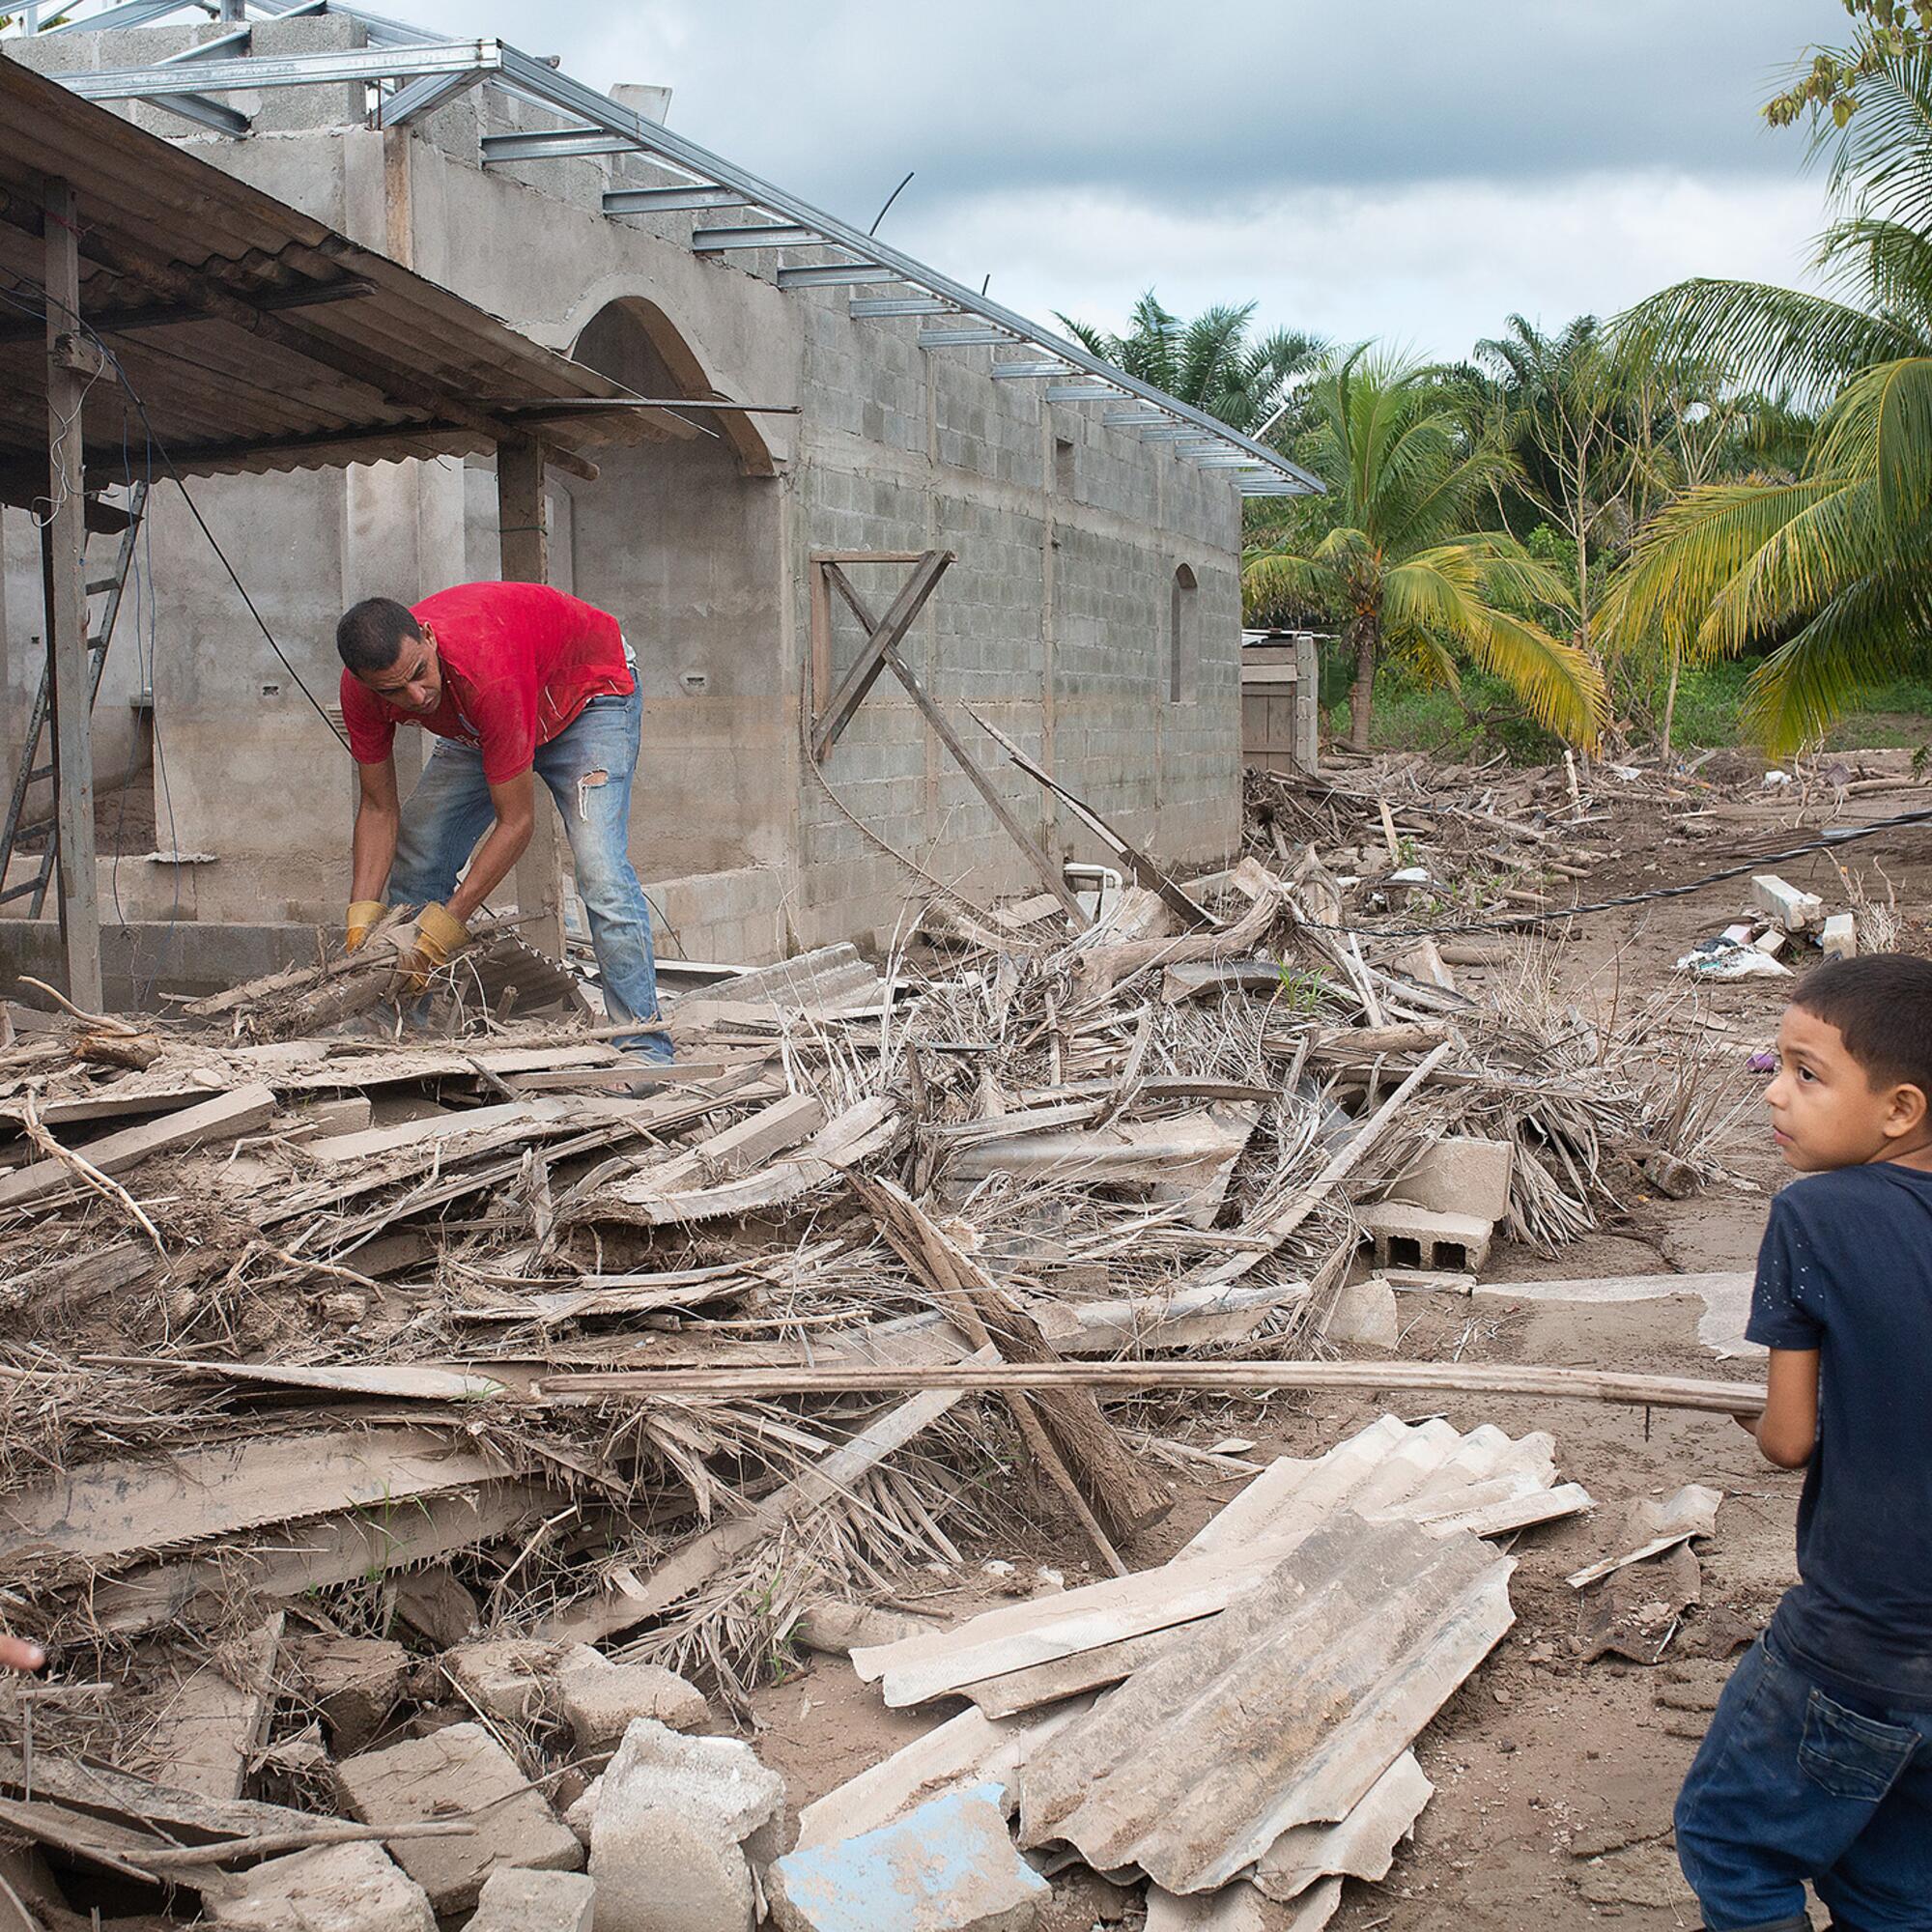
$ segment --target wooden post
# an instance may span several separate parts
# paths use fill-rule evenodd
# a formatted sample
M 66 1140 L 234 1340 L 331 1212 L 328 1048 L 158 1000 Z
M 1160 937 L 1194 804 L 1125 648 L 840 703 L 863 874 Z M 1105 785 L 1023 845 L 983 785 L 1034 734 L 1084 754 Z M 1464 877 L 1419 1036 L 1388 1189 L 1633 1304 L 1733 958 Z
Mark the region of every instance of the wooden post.
M 78 329 L 80 310 L 76 195 L 69 184 L 54 180 L 44 190 L 44 265 L 50 511 L 45 523 L 46 606 L 54 716 L 58 898 L 65 945 L 69 998 L 89 1012 L 102 1009 L 102 978 L 97 884 L 87 610 L 83 575 L 85 533 L 81 407 L 87 384 L 88 344 Z
M 547 504 L 544 445 L 535 438 L 520 437 L 501 440 L 497 447 L 500 570 L 503 580 L 549 582 Z M 540 784 L 530 841 L 514 871 L 518 905 L 526 922 L 520 929 L 522 938 L 554 957 L 563 957 L 561 828 L 557 815 L 545 810 Z
M 1320 691 L 1320 652 L 1312 634 L 1297 633 L 1294 644 L 1296 674 L 1293 716 L 1293 761 L 1302 771 L 1312 775 L 1319 771 L 1321 707 Z

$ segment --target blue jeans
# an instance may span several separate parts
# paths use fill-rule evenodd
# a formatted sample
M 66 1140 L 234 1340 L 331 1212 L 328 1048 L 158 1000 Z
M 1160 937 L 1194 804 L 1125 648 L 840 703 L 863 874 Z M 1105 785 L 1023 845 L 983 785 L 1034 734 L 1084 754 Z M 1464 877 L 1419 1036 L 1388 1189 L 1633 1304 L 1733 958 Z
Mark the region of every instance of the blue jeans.
M 641 691 L 596 697 L 562 733 L 535 750 L 533 768 L 554 798 L 566 830 L 610 1017 L 614 1023 L 660 1018 L 649 909 L 627 852 L 631 790 L 639 746 Z M 447 900 L 467 861 L 496 815 L 478 748 L 440 738 L 406 807 L 388 883 L 391 902 L 417 905 Z M 654 1063 L 672 1059 L 668 1037 L 651 1029 L 618 1041 L 626 1050 Z
M 1932 1926 L 1932 1712 L 1851 1710 L 1813 1684 L 1762 1637 L 1742 1660 L 1726 1688 L 1675 1806 L 1678 1859 L 1712 1932 L 1805 1932 L 1803 1882 L 1809 1879 L 1843 1932 L 1927 1932 Z

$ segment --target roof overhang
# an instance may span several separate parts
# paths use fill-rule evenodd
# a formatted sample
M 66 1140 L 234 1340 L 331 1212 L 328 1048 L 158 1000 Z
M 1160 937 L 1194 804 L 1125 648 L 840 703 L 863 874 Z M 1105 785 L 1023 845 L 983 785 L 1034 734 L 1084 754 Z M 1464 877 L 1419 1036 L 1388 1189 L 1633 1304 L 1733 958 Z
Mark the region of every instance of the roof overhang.
M 0 41 L 0 502 L 28 503 L 48 490 L 46 376 L 50 344 L 44 280 L 44 212 L 49 183 L 64 183 L 76 198 L 81 315 L 52 323 L 90 368 L 82 423 L 90 490 L 144 468 L 192 474 L 309 469 L 356 463 L 487 452 L 508 437 L 537 437 L 555 468 L 594 477 L 597 445 L 706 434 L 675 413 L 640 404 L 619 384 L 534 342 L 445 289 L 10 58 Z

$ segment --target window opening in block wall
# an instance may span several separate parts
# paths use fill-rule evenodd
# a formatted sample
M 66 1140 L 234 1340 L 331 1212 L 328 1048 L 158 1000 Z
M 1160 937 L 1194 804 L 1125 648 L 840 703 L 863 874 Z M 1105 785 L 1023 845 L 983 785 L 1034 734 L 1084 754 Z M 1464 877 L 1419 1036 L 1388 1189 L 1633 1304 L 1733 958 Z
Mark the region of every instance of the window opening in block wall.
M 1176 568 L 1171 584 L 1168 623 L 1169 700 L 1176 703 L 1190 700 L 1193 695 L 1197 642 L 1194 606 L 1197 592 L 1197 579 L 1191 568 L 1183 563 Z
M 1054 443 L 1054 476 L 1056 493 L 1070 497 L 1075 490 L 1075 442 L 1069 439 L 1056 437 Z

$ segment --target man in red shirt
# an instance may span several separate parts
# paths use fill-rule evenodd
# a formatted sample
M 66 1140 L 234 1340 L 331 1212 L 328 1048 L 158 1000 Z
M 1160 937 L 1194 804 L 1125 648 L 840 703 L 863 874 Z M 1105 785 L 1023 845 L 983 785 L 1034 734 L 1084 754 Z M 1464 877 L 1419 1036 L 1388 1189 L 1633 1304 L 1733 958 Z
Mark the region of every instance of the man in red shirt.
M 562 814 L 611 1018 L 650 1023 L 621 1044 L 652 1061 L 671 1057 L 659 1018 L 649 910 L 628 854 L 629 798 L 639 749 L 641 701 L 630 654 L 613 616 L 547 585 L 488 581 L 446 589 L 411 608 L 385 598 L 367 598 L 338 622 L 342 712 L 361 782 L 354 831 L 348 946 L 360 947 L 391 902 L 420 907 L 409 952 L 411 969 L 424 978 L 467 937 L 467 922 L 512 870 L 533 831 L 538 778 L 548 786 Z M 400 802 L 393 754 L 395 729 L 402 724 L 420 725 L 440 738 L 405 809 Z

